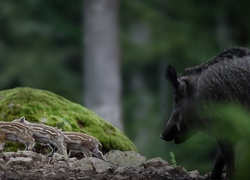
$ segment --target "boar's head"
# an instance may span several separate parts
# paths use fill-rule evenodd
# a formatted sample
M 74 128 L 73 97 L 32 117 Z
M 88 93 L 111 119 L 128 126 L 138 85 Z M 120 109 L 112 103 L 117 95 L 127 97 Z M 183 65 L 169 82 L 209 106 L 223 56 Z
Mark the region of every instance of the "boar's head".
M 179 78 L 178 77 L 175 69 L 169 66 L 166 71 L 166 79 L 171 82 L 174 88 L 174 92 L 175 106 L 169 119 L 165 126 L 164 130 L 161 136 L 160 136 L 163 140 L 170 141 L 174 140 L 175 144 L 181 143 L 186 140 L 195 133 L 197 132 L 196 130 L 199 123 L 196 112 L 195 88 L 197 79 L 195 76 L 186 76 Z

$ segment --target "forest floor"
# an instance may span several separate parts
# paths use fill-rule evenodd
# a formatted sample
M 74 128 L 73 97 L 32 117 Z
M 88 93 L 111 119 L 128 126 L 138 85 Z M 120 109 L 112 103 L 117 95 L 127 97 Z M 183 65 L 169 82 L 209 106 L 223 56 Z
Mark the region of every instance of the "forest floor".
M 187 179 L 188 180 L 208 179 L 208 174 L 204 175 L 200 175 L 198 171 L 196 170 L 188 172 L 182 167 L 176 167 L 172 166 L 166 161 L 158 157 L 147 160 L 145 157 L 137 153 L 130 151 L 126 152 L 118 151 L 111 151 L 105 155 L 107 162 L 94 157 L 78 159 L 74 157 L 67 159 L 63 158 L 60 154 L 56 154 L 52 157 L 49 157 L 29 151 L 19 151 L 17 152 L 7 152 L 1 153 L 0 160 L 0 180 L 10 179 L 14 180 L 23 179 L 64 179 L 71 180 L 75 179 L 88 180 L 140 180 L 150 179 L 161 180 L 172 180 L 176 179 L 181 180 Z

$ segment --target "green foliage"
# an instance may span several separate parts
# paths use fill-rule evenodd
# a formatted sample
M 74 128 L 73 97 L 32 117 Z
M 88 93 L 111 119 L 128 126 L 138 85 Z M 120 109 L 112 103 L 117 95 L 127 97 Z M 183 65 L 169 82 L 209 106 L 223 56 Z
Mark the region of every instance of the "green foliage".
M 70 4 L 65 1 L 49 1 L 37 0 L 33 1 L 27 0 L 21 1 L 0 1 L 0 22 L 2 25 L 1 31 L 0 51 L 1 55 L 0 68 L 2 75 L 0 78 L 0 89 L 5 89 L 20 86 L 24 86 L 38 88 L 44 88 L 63 95 L 68 98 L 77 102 L 82 102 L 82 99 L 78 100 L 81 93 L 81 80 L 79 77 L 81 74 L 80 68 L 81 58 L 81 29 L 79 28 L 81 21 L 81 0 Z
M 250 154 L 249 150 L 250 146 L 250 120 L 249 122 L 250 113 L 247 109 L 238 104 L 233 103 L 229 104 L 216 103 L 212 103 L 207 105 L 206 113 L 212 118 L 211 125 L 211 131 L 215 136 L 219 137 L 225 141 L 236 145 L 235 149 L 236 166 L 237 170 L 236 179 L 247 179 L 250 175 L 249 171 L 250 159 Z
M 174 153 L 171 151 L 169 153 L 171 164 L 172 166 L 177 167 L 177 161 L 176 161 Z
M 25 145 L 21 143 L 17 142 L 6 142 L 4 149 L 5 152 L 15 152 L 19 150 L 23 151 L 25 149 Z
M 248 134 L 250 134 L 250 122 L 248 119 L 249 115 L 249 112 L 247 111 L 241 106 L 235 103 L 230 103 L 226 104 L 222 103 L 207 103 L 206 108 L 203 113 L 211 120 L 208 125 L 209 130 L 214 136 L 224 138 L 228 140 L 229 142 L 233 143 L 239 139 L 240 137 L 244 137 Z

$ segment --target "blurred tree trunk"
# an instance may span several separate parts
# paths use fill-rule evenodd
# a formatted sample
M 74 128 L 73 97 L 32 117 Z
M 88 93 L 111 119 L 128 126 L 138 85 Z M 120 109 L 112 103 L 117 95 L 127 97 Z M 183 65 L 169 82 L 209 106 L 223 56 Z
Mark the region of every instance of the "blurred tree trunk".
M 119 48 L 118 25 L 118 8 L 119 0 L 85 0 L 84 3 L 84 57 L 84 88 L 85 86 L 84 97 L 85 105 L 94 111 L 100 116 L 123 131 L 123 126 L 121 118 L 121 104 L 120 100 L 121 96 L 121 82 L 120 71 Z

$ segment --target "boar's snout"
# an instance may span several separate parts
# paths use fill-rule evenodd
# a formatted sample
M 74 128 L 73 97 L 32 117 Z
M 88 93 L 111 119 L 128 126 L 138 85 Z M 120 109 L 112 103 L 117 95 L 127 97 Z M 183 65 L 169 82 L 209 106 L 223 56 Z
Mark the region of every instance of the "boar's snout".
M 170 128 L 164 129 L 163 133 L 160 136 L 160 138 L 166 141 L 172 141 L 172 140 L 177 144 L 184 142 L 184 141 L 188 139 L 187 138 L 186 133 L 184 129 L 180 131 L 178 130 L 177 125 L 174 125 Z
M 186 141 L 185 140 L 184 136 L 182 136 L 182 133 L 178 130 L 177 125 L 174 125 L 170 128 L 164 129 L 163 133 L 162 134 L 161 136 L 160 134 L 160 138 L 166 141 L 170 141 L 175 140 L 173 141 L 177 144 L 184 142 L 182 141 Z
M 170 141 L 174 140 L 175 143 L 178 144 L 183 142 L 189 138 L 188 133 L 188 129 L 184 122 L 183 121 L 182 117 L 183 118 L 181 114 L 175 111 L 174 111 L 171 116 L 163 131 L 163 132 L 160 136 L 160 138 L 166 141 Z
M 173 128 L 168 129 L 164 129 L 163 133 L 160 135 L 160 138 L 166 141 L 172 141 L 174 138 L 174 134 L 178 133 L 177 132 L 177 127 L 175 126 L 171 127 Z
M 160 135 L 160 138 L 166 141 L 172 141 L 172 140 L 176 141 L 177 137 L 180 132 L 178 131 L 180 130 L 178 126 L 179 117 L 178 113 L 174 111 L 171 116 L 164 129 L 162 135 Z

